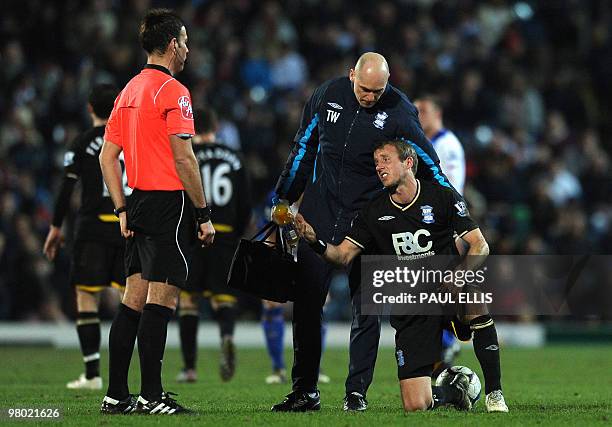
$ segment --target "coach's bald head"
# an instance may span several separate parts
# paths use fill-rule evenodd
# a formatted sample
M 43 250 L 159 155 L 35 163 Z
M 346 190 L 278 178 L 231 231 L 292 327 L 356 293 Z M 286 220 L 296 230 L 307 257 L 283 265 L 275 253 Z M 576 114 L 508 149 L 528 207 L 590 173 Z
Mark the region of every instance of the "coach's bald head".
M 383 94 L 389 79 L 389 68 L 386 59 L 380 54 L 373 52 L 366 52 L 358 60 L 354 69 L 350 69 L 349 77 L 353 85 L 354 92 L 358 102 L 362 107 L 369 108 L 374 106 Z

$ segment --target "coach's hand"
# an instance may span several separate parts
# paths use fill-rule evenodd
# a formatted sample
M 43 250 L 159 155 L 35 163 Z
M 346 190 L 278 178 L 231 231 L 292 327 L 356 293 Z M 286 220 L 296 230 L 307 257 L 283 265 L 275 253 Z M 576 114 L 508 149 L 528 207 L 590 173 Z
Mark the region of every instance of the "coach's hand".
M 127 227 L 127 213 L 122 211 L 119 215 L 120 226 L 121 234 L 125 239 L 130 238 L 134 235 L 133 231 L 129 230 Z
M 48 234 L 43 247 L 43 252 L 49 261 L 53 261 L 57 253 L 58 248 L 63 245 L 64 241 L 64 237 L 61 232 L 61 228 L 52 225 L 49 230 Z
M 317 241 L 317 237 L 315 232 L 312 226 L 308 223 L 307 223 L 302 215 L 298 213 L 296 216 L 295 221 L 296 228 L 299 236 L 304 239 L 309 243 L 313 243 Z
M 210 246 L 214 242 L 215 230 L 210 220 L 209 222 L 199 224 L 198 238 L 202 243 L 202 247 Z

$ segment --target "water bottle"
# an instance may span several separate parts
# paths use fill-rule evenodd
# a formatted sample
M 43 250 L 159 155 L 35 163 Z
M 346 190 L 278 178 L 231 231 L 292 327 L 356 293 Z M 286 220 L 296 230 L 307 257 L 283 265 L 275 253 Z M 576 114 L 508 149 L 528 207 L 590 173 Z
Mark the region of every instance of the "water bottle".
M 293 223 L 288 224 L 281 227 L 283 239 L 286 244 L 286 248 L 285 249 L 288 253 L 292 255 L 295 261 L 297 261 L 297 251 L 299 239 L 299 236 L 295 227 Z

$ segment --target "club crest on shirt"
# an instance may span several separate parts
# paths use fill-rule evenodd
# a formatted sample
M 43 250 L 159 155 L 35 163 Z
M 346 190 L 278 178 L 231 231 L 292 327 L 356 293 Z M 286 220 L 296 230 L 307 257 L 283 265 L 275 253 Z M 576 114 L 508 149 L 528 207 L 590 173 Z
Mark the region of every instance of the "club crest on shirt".
M 383 112 L 378 112 L 375 117 L 375 119 L 373 123 L 375 127 L 382 130 L 384 128 L 385 122 L 388 117 L 388 115 L 386 112 L 382 111 Z
M 178 104 L 181 110 L 182 117 L 189 120 L 193 120 L 193 112 L 190 100 L 188 96 L 181 96 L 178 100 Z
M 420 208 L 422 212 L 422 222 L 427 224 L 431 224 L 435 222 L 434 214 L 433 211 L 433 207 L 428 205 L 422 205 L 424 206 L 420 206 Z

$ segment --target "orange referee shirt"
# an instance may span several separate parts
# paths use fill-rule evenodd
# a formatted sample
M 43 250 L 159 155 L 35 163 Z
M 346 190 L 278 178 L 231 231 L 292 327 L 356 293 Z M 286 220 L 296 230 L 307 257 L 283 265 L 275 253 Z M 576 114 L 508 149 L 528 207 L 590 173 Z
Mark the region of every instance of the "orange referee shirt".
M 195 134 L 192 108 L 189 91 L 171 75 L 167 69 L 158 65 L 147 64 L 143 70 L 128 83 L 118 96 L 106 126 L 104 139 L 121 147 L 123 151 L 129 188 L 148 191 L 155 190 L 183 190 L 184 188 L 177 174 L 173 155 L 170 144 L 169 135 L 183 135 L 191 137 Z

